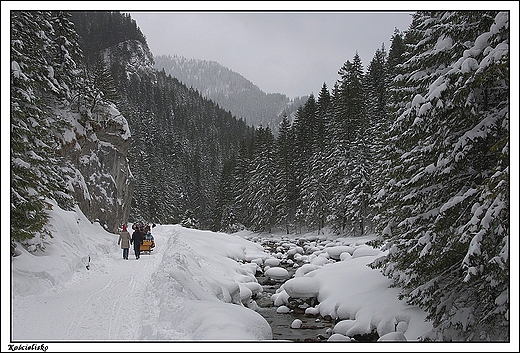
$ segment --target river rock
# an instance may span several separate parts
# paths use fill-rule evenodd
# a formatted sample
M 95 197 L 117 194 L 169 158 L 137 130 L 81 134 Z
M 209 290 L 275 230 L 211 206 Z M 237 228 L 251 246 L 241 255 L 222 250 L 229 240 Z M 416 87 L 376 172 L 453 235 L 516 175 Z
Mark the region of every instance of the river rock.
M 408 341 L 402 332 L 391 332 L 384 335 L 377 340 L 378 342 L 393 341 Z
M 295 298 L 310 298 L 317 297 L 319 290 L 319 286 L 316 281 L 313 277 L 296 277 L 291 279 L 284 283 L 284 289 L 290 297 Z
M 290 311 L 290 310 L 287 306 L 283 305 L 282 305 L 278 307 L 276 311 L 277 313 L 282 314 L 289 313 Z
M 291 324 L 291 328 L 296 329 L 297 329 L 301 328 L 302 324 L 302 321 L 299 319 L 295 319 Z
M 277 281 L 282 281 L 286 280 L 290 276 L 288 271 L 286 269 L 279 267 L 271 267 L 265 271 L 265 275 L 271 279 Z

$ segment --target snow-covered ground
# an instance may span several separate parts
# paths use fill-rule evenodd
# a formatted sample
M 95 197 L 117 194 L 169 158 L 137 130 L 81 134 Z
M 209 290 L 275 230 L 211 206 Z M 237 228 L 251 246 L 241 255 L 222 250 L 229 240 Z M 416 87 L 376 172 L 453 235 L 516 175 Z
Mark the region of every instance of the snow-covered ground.
M 347 342 L 353 334 L 376 330 L 383 340 L 414 340 L 431 329 L 431 324 L 424 321 L 426 314 L 418 308 L 408 306 L 397 299 L 398 289 L 388 288 L 389 280 L 365 265 L 382 253 L 364 244 L 370 238 L 345 238 L 335 239 L 310 235 L 277 236 L 244 232 L 231 235 L 184 228 L 177 225 L 158 225 L 153 230 L 156 246 L 151 254 L 144 254 L 137 261 L 131 248 L 129 260 L 122 259 L 122 252 L 117 244 L 118 236 L 107 232 L 98 224 L 92 224 L 79 212 L 66 211 L 56 208 L 51 212 L 52 238 L 45 241 L 45 252 L 30 253 L 22 249 L 22 254 L 11 259 L 11 291 L 7 293 L 5 284 L 2 291 L 2 327 L 7 327 L 6 302 L 4 293 L 11 296 L 10 336 L 6 329 L 2 329 L 2 350 L 10 344 L 19 345 L 45 344 L 50 350 L 101 351 L 122 349 L 126 351 L 134 349 L 168 350 L 173 341 L 176 350 L 206 350 L 245 351 L 254 349 L 253 345 L 272 340 L 272 330 L 268 323 L 255 309 L 254 294 L 262 291 L 255 277 L 257 269 L 282 280 L 285 273 L 279 265 L 283 262 L 296 268 L 295 276 L 284 283 L 272 298 L 275 305 L 285 309 L 289 295 L 294 298 L 317 297 L 320 304 L 306 309 L 309 315 L 328 315 L 339 320 L 328 340 Z M 288 344 L 298 345 L 298 351 L 327 349 L 331 347 L 271 341 L 264 349 L 288 350 Z M 427 343 L 392 344 L 384 349 L 414 350 L 427 348 Z M 348 349 L 381 349 L 384 343 L 359 344 Z M 258 243 L 269 240 L 278 247 L 271 254 Z

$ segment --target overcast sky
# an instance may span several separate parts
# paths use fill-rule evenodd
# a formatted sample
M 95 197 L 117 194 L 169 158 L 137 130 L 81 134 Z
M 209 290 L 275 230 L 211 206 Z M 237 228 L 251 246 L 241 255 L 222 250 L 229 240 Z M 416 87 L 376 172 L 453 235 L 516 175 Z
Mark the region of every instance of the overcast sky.
M 388 11 L 368 12 L 236 12 L 131 12 L 131 16 L 135 20 L 146 38 L 150 49 L 154 55 L 174 55 L 216 62 L 240 74 L 268 93 L 282 93 L 291 98 L 311 94 L 318 94 L 324 81 L 330 89 L 339 77 L 337 73 L 346 60 L 351 61 L 357 50 L 365 68 L 372 59 L 376 50 L 384 44 L 387 51 L 390 46 L 390 39 L 396 27 L 403 31 L 407 30 L 411 22 L 411 12 L 392 12 Z

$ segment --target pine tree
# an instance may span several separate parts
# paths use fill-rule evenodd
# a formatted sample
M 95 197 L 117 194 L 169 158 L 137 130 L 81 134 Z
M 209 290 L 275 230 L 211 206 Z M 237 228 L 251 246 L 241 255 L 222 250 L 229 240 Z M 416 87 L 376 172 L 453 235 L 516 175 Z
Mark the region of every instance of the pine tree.
M 64 99 L 69 99 L 76 86 L 74 80 L 79 79 L 76 60 L 81 60 L 81 53 L 76 50 L 77 46 L 71 25 L 63 14 L 43 11 L 12 11 L 11 16 L 11 248 L 15 248 L 15 241 L 24 244 L 35 236 L 43 237 L 51 234 L 44 229 L 48 219 L 47 211 L 49 207 L 48 200 L 55 199 L 70 205 L 71 197 L 65 188 L 66 184 L 62 158 L 56 151 L 60 148 L 60 133 L 68 124 L 52 113 L 50 108 L 61 103 L 68 104 Z M 43 249 L 41 240 L 39 246 Z
M 195 217 L 194 213 L 191 209 L 187 209 L 183 215 L 182 219 L 180 223 L 181 226 L 188 228 L 198 229 L 199 227 L 199 222 L 197 218 Z
M 276 186 L 275 182 L 276 176 L 274 149 L 274 137 L 269 127 L 265 128 L 260 127 L 257 131 L 254 142 L 253 157 L 250 165 L 248 182 L 245 199 L 247 200 L 247 207 L 249 211 L 249 220 L 254 230 L 261 231 L 271 231 L 271 227 L 276 223 L 276 216 L 275 211 L 277 206 L 275 202 Z
M 301 198 L 300 214 L 304 217 L 306 226 L 313 228 L 317 228 L 319 234 L 323 227 L 324 228 L 328 211 L 329 188 L 326 178 L 326 136 L 325 131 L 331 117 L 331 99 L 326 84 L 323 84 L 316 106 L 314 114 L 315 118 L 315 122 L 313 129 L 312 140 L 308 142 L 312 147 L 312 154 L 308 163 L 308 170 L 301 182 L 300 188 Z
M 236 208 L 234 205 L 235 197 L 233 185 L 233 173 L 236 167 L 236 160 L 232 158 L 224 164 L 217 194 L 217 200 L 215 203 L 214 214 L 213 219 L 217 221 L 213 226 L 211 230 L 218 231 L 233 232 L 239 230 L 238 220 L 236 216 Z
M 94 68 L 93 81 L 95 87 L 98 88 L 101 93 L 104 100 L 116 104 L 120 101 L 120 96 L 117 90 L 116 84 L 113 78 L 109 69 L 102 61 L 98 61 L 96 67 Z
M 365 77 L 365 83 L 367 98 L 367 118 L 369 122 L 369 126 L 364 135 L 369 144 L 370 162 L 372 164 L 370 196 L 367 202 L 368 211 L 367 218 L 370 219 L 372 224 L 378 223 L 380 210 L 379 193 L 385 181 L 388 155 L 386 135 L 390 125 L 389 112 L 388 113 L 390 79 L 385 49 L 383 45 L 375 54 L 367 69 Z
M 276 158 L 275 162 L 276 172 L 276 192 L 275 196 L 277 208 L 276 207 L 277 223 L 281 225 L 289 235 L 291 229 L 294 225 L 296 210 L 296 200 L 298 196 L 296 182 L 294 178 L 295 173 L 294 152 L 294 135 L 288 118 L 285 114 L 279 128 L 279 133 L 276 142 Z
M 248 195 L 247 190 L 250 178 L 250 174 L 249 171 L 252 158 L 252 142 L 250 143 L 243 141 L 237 155 L 236 165 L 233 172 L 233 187 L 234 203 L 236 211 L 235 214 L 239 221 L 249 228 L 250 224 L 248 217 L 249 213 L 248 204 Z M 256 130 L 252 135 L 256 135 Z
M 363 67 L 359 56 L 356 52 L 352 62 L 347 60 L 338 73 L 340 77 L 333 102 L 336 106 L 332 123 L 333 132 L 332 137 L 335 144 L 329 158 L 331 164 L 327 173 L 331 179 L 331 186 L 335 179 L 337 187 L 330 201 L 332 227 L 338 234 L 347 231 L 351 234 L 364 234 L 368 215 L 367 211 L 370 194 L 370 150 L 367 144 L 365 135 L 369 126 L 367 118 Z
M 509 32 L 507 13 L 485 12 L 418 12 L 407 35 L 410 46 L 408 60 L 403 63 L 401 81 L 395 89 L 409 103 L 398 107 L 389 142 L 399 148 L 391 162 L 383 205 L 386 228 L 383 234 L 389 254 L 372 265 L 379 268 L 403 289 L 402 294 L 410 304 L 425 308 L 441 340 L 507 340 L 509 323 L 508 294 L 509 259 L 506 251 L 509 234 L 509 151 L 508 136 L 509 54 L 508 50 Z

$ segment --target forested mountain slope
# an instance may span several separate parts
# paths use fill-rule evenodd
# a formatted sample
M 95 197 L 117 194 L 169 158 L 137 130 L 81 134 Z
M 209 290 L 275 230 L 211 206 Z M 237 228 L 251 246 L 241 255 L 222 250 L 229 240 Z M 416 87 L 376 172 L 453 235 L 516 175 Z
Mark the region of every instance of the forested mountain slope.
M 276 132 L 284 114 L 290 117 L 305 101 L 308 97 L 297 97 L 290 99 L 282 93 L 265 93 L 257 86 L 239 74 L 213 61 L 208 61 L 197 59 L 188 59 L 181 56 L 160 55 L 155 57 L 155 66 L 158 71 L 163 70 L 168 74 L 176 78 L 187 86 L 192 87 L 201 93 L 201 95 L 217 103 L 223 108 L 230 111 L 234 115 L 245 120 L 248 125 L 268 127 Z
M 145 40 L 136 25 L 126 14 L 113 13 L 76 12 L 72 16 L 81 39 L 82 46 L 92 66 L 103 65 L 109 69 L 119 94 L 118 105 L 127 118 L 132 132 L 130 158 L 132 171 L 136 183 L 130 218 L 163 223 L 179 223 L 187 210 L 192 210 L 205 228 L 212 225 L 211 219 L 221 170 L 224 162 L 236 153 L 240 144 L 249 139 L 252 131 L 243 120 L 238 120 L 230 113 L 165 73 L 154 68 L 154 60 Z
M 243 151 L 225 176 L 221 190 L 222 230 L 235 229 L 241 224 L 257 231 L 269 231 L 274 227 L 283 227 L 289 232 L 330 227 L 339 235 L 357 236 L 375 232 L 379 238 L 373 244 L 383 246 L 389 253 L 372 264 L 402 288 L 403 298 L 426 309 L 436 326 L 437 340 L 501 340 L 509 338 L 509 273 L 510 199 L 509 114 L 510 92 L 509 69 L 509 13 L 494 11 L 426 11 L 416 13 L 412 25 L 405 33 L 395 31 L 389 53 L 383 47 L 377 51 L 365 70 L 358 54 L 339 69 L 339 78 L 331 91 L 324 85 L 317 98 L 311 95 L 305 105 L 297 111 L 295 122 L 283 121 L 277 138 L 269 128 L 258 129 L 251 149 Z

